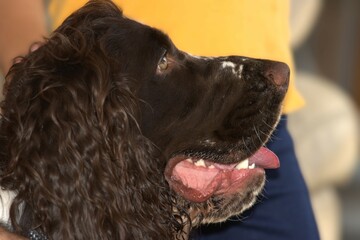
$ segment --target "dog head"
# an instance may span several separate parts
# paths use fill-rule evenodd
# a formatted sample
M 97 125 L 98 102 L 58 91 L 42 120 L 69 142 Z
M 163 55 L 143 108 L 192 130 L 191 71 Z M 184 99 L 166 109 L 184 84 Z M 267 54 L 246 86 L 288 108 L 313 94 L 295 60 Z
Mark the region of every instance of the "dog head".
M 280 165 L 277 157 L 270 151 L 263 147 L 274 129 L 279 119 L 282 101 L 286 91 L 289 77 L 289 69 L 285 64 L 277 62 L 233 56 L 229 57 L 209 58 L 195 57 L 178 50 L 171 44 L 159 61 L 158 69 L 154 77 L 141 88 L 140 94 L 146 103 L 142 109 L 142 127 L 144 135 L 149 137 L 162 151 L 168 160 L 165 170 L 165 176 L 173 191 L 177 193 L 183 201 L 183 205 L 190 206 L 193 226 L 198 224 L 223 221 L 232 215 L 240 213 L 252 205 L 263 186 L 265 178 L 264 173 L 264 168 L 276 168 Z M 167 62 L 167 68 L 159 71 L 163 62 Z
M 264 168 L 275 168 L 280 165 L 275 155 L 263 147 L 279 119 L 282 102 L 287 89 L 289 74 L 289 68 L 283 63 L 236 56 L 210 58 L 193 56 L 177 49 L 164 33 L 126 18 L 110 1 L 90 1 L 87 5 L 70 16 L 38 50 L 30 54 L 12 68 L 5 89 L 6 98 L 2 105 L 3 119 L 1 125 L 1 186 L 19 193 L 14 201 L 11 212 L 13 225 L 21 229 L 38 227 L 54 239 L 98 238 L 115 239 L 167 239 L 186 224 L 194 226 L 203 223 L 218 222 L 241 212 L 253 204 L 265 181 Z M 18 210 L 22 204 L 29 210 L 26 223 L 16 221 L 20 214 Z

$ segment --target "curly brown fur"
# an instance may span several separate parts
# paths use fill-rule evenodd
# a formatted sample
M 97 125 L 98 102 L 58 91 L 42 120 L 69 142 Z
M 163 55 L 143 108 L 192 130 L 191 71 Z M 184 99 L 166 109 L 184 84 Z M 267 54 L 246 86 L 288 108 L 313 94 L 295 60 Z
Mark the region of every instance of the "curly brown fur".
M 1 159 L 2 167 L 1 186 L 19 192 L 11 208 L 12 224 L 17 231 L 39 227 L 53 239 L 170 239 L 173 234 L 171 230 L 179 227 L 171 212 L 174 203 L 162 172 L 164 163 L 155 157 L 154 145 L 142 135 L 136 120 L 138 113 L 138 100 L 131 91 L 133 82 L 113 65 L 124 64 L 116 60 L 107 44 L 113 40 L 110 21 L 118 22 L 122 13 L 109 2 L 92 2 L 88 6 L 71 16 L 46 42 L 39 50 L 24 58 L 22 62 L 13 67 L 7 79 L 12 80 L 6 84 L 6 98 L 2 105 L 3 116 L 1 126 Z M 31 210 L 31 225 L 25 226 L 17 221 L 22 202 Z
M 288 69 L 283 63 L 239 57 L 202 58 L 192 56 L 178 50 L 167 36 L 159 31 L 126 18 L 116 6 L 107 0 L 93 0 L 69 17 L 45 42 L 38 50 L 29 54 L 11 68 L 5 87 L 5 99 L 1 105 L 2 117 L 0 127 L 0 184 L 3 189 L 17 193 L 10 210 L 11 223 L 16 232 L 24 234 L 31 229 L 37 229 L 52 239 L 186 239 L 191 227 L 204 223 L 223 221 L 230 216 L 241 212 L 253 204 L 264 183 L 264 172 L 262 168 L 236 170 L 235 165 L 255 154 L 268 139 L 278 119 L 288 80 Z M 234 186 L 220 181 L 218 188 L 198 189 L 188 186 L 175 170 L 186 160 L 200 161 L 201 157 L 208 164 L 215 164 L 219 172 L 232 180 L 241 173 L 245 176 L 243 180 L 235 180 Z M 188 170 L 199 171 L 198 167 L 191 165 Z

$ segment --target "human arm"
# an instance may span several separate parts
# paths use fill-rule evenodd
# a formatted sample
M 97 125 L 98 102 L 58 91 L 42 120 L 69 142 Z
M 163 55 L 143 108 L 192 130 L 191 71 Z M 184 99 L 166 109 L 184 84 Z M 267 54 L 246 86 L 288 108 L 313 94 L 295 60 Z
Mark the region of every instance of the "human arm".
M 0 239 L 3 240 L 25 240 L 27 239 L 23 237 L 9 232 L 10 231 L 5 230 L 4 228 L 0 227 Z
M 45 10 L 43 0 L 13 0 L 9 1 L 0 1 L 0 16 L 2 17 L 2 21 L 0 21 L 0 71 L 4 74 L 6 74 L 13 62 L 13 59 L 21 55 L 25 55 L 29 50 L 31 44 L 37 41 L 41 41 L 42 37 L 46 35 L 46 27 Z

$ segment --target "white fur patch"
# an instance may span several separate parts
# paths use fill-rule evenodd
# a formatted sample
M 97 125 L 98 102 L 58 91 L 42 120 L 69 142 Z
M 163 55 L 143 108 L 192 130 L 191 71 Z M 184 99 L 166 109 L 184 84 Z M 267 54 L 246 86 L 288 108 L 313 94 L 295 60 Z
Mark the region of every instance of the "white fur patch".
M 233 69 L 235 69 L 236 66 L 235 63 L 228 61 L 223 61 L 222 64 L 222 68 L 226 68 L 229 67 Z
M 8 191 L 1 189 L 0 190 L 0 222 L 7 223 L 9 223 L 9 213 L 10 207 L 16 195 L 16 193 L 12 191 Z
M 239 78 L 243 77 L 242 76 L 243 66 L 242 64 L 238 65 L 233 62 L 229 61 L 223 61 L 221 66 L 222 66 L 223 69 L 230 68 L 233 74 L 237 76 Z
M 239 69 L 237 73 L 238 77 L 241 78 L 242 77 L 242 73 L 244 65 L 241 64 L 239 67 Z

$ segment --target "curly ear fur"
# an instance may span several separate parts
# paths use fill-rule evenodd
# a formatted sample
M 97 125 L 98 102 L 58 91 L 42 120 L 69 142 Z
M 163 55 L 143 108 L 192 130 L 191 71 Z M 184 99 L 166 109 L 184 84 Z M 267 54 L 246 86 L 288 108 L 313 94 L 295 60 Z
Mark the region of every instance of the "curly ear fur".
M 150 141 L 142 136 L 137 123 L 138 115 L 138 102 L 132 91 L 134 81 L 114 68 L 120 63 L 107 51 L 109 21 L 115 21 L 121 17 L 121 12 L 111 3 L 101 4 L 94 1 L 67 19 L 63 25 L 35 53 L 31 53 L 11 69 L 5 88 L 6 97 L 1 106 L 3 116 L 0 127 L 1 187 L 18 192 L 11 208 L 11 222 L 18 233 L 30 228 L 38 228 L 53 239 L 171 239 L 175 230 L 181 229 L 171 211 L 175 204 L 163 176 L 164 163 Z M 32 217 L 26 222 L 19 220 L 21 213 L 18 209 L 24 209 Z

